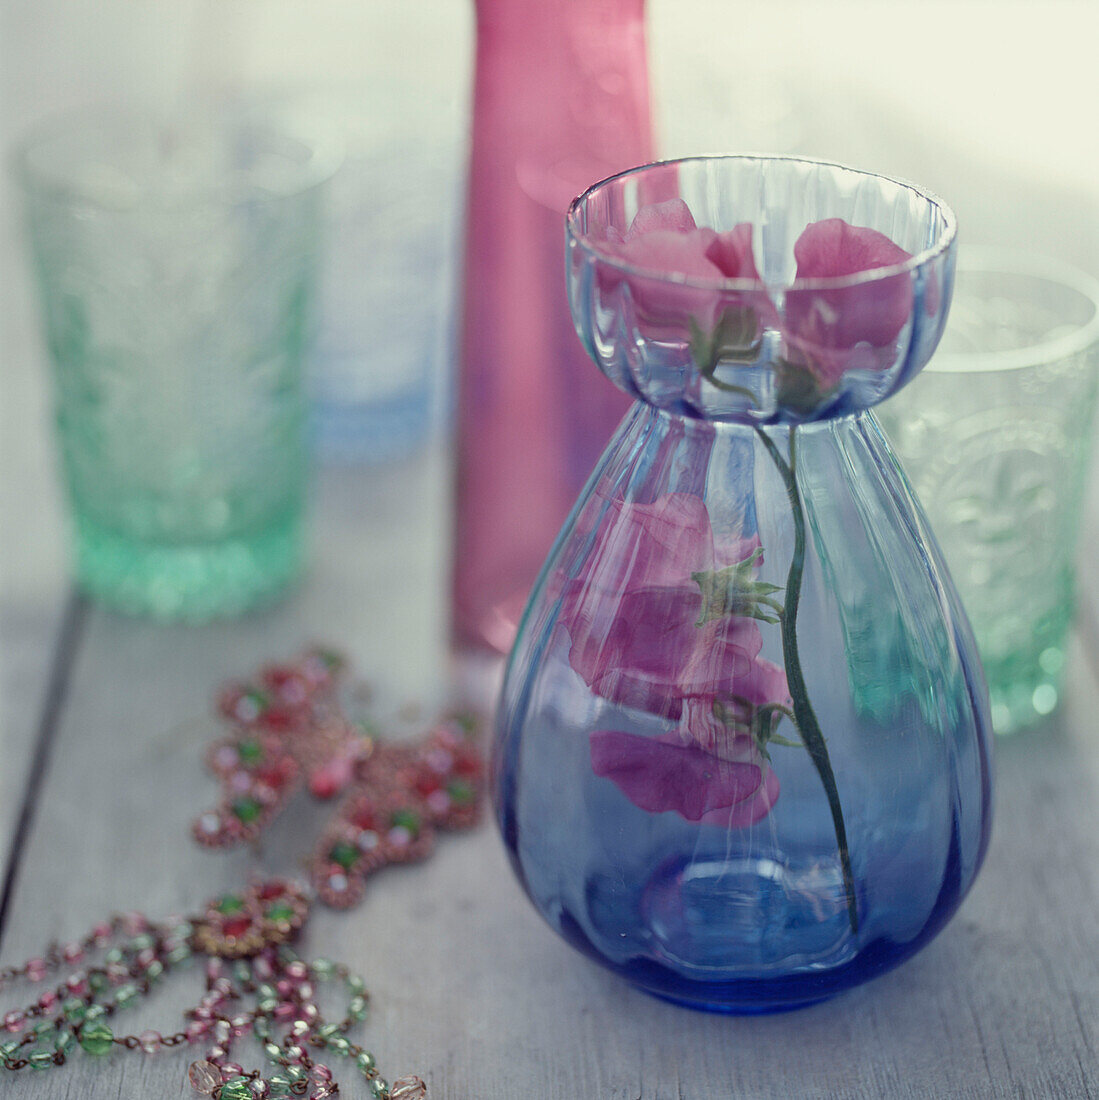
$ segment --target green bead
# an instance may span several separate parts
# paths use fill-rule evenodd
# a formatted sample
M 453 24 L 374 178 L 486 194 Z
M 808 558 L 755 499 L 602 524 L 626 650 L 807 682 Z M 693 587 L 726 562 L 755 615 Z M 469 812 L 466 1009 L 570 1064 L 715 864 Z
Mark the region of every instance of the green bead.
M 113 947 L 106 952 L 104 956 L 105 963 L 110 964 L 120 964 L 123 960 L 123 951 L 117 947 Z
M 349 1017 L 354 1021 L 359 1022 L 366 1018 L 367 1012 L 367 1001 L 361 996 L 355 996 L 349 1004 L 347 1012 Z
M 358 995 L 363 994 L 366 990 L 366 983 L 362 978 L 356 975 L 351 975 L 347 978 L 346 987 L 352 995 Z
M 54 1059 L 54 1054 L 52 1051 L 36 1050 L 29 1055 L 29 1062 L 32 1069 L 37 1070 L 49 1069 L 55 1064 Z
M 114 1034 L 106 1024 L 99 1022 L 84 1025 L 80 1032 L 79 1041 L 82 1048 L 87 1053 L 98 1056 L 108 1053 L 113 1046 Z
M 253 822 L 259 817 L 263 807 L 256 799 L 246 796 L 233 801 L 231 808 L 234 815 L 244 824 L 249 824 Z
M 346 870 L 350 869 L 360 857 L 359 849 L 348 841 L 339 841 L 329 851 L 327 856 L 330 860 Z
M 263 1049 L 268 1058 L 274 1061 L 281 1061 L 283 1056 L 281 1047 L 277 1044 L 272 1042 L 263 1043 Z
M 340 1026 L 334 1023 L 330 1023 L 321 1026 L 317 1031 L 318 1037 L 322 1039 L 327 1040 L 339 1034 L 340 1030 Z
M 56 1029 L 53 1020 L 43 1020 L 34 1025 L 31 1030 L 36 1037 L 40 1037 L 52 1035 Z
M 276 1074 L 268 1078 L 269 1094 L 272 1097 L 282 1097 L 290 1094 L 290 1082 L 288 1078 L 280 1074 Z
M 252 974 L 250 965 L 247 961 L 239 960 L 233 965 L 233 974 L 236 981 L 242 984 L 251 980 Z
M 386 1100 L 389 1096 L 389 1091 L 388 1082 L 383 1078 L 377 1077 L 370 1081 L 370 1089 L 373 1096 L 379 1100 Z
M 273 1013 L 277 1007 L 278 1003 L 276 999 L 272 998 L 263 998 L 257 1002 L 257 1010 L 265 1015 Z
M 250 740 L 240 742 L 237 746 L 237 750 L 240 761 L 246 765 L 254 765 L 260 762 L 263 757 L 263 751 L 262 747 L 258 742 Z
M 114 995 L 115 1004 L 119 1008 L 125 1008 L 134 1000 L 137 995 L 137 987 L 129 982 L 118 987 Z
M 191 950 L 189 946 L 185 944 L 179 944 L 171 949 L 166 956 L 168 962 L 173 966 L 183 962 L 191 956 Z
M 412 810 L 405 809 L 396 811 L 391 815 L 390 820 L 391 827 L 398 827 L 406 829 L 409 834 L 414 838 L 418 836 L 421 825 L 419 816 Z
M 278 956 L 281 962 L 285 964 L 299 960 L 299 954 L 288 944 L 282 944 L 278 949 Z
M 245 908 L 245 903 L 243 899 L 236 895 L 227 895 L 221 898 L 217 906 L 217 911 L 222 915 L 230 916 L 239 914 L 243 912 Z
M 307 1076 L 306 1071 L 301 1067 L 297 1065 L 291 1065 L 286 1067 L 285 1074 L 292 1086 L 299 1081 L 305 1080 Z
M 262 983 L 258 985 L 256 992 L 259 999 L 268 1000 L 277 998 L 277 990 L 275 986 L 269 983 Z
M 64 1001 L 62 1005 L 62 1011 L 66 1019 L 73 1023 L 80 1023 L 84 1020 L 87 1010 L 87 1006 L 83 1000 L 76 998 L 69 998 Z
M 311 968 L 317 979 L 322 981 L 331 979 L 335 969 L 335 964 L 330 960 L 326 958 L 318 958 L 311 963 Z
M 291 921 L 295 915 L 294 909 L 290 906 L 286 904 L 277 904 L 267 909 L 264 915 L 266 919 L 278 923 L 287 923 Z
M 453 781 L 447 787 L 447 792 L 453 802 L 460 805 L 465 805 L 470 803 L 474 800 L 475 794 L 474 789 L 467 783 L 460 781 Z
M 374 1056 L 368 1051 L 363 1050 L 359 1053 L 356 1059 L 356 1066 L 365 1074 L 369 1074 L 374 1070 L 376 1065 Z
M 104 1006 L 98 1003 L 94 1003 L 88 1006 L 85 1016 L 85 1022 L 91 1021 L 103 1017 L 106 1011 Z
M 245 1077 L 235 1077 L 221 1085 L 218 1095 L 218 1100 L 252 1100 L 253 1096 L 250 1085 L 250 1079 Z
M 339 1055 L 346 1055 L 350 1053 L 350 1044 L 346 1037 L 338 1035 L 329 1040 L 329 1047 Z
M 145 950 L 151 948 L 155 945 L 155 939 L 145 932 L 134 937 L 130 944 L 131 949 L 135 951 Z
M 68 1053 L 74 1046 L 76 1042 L 75 1037 L 71 1031 L 62 1031 L 58 1036 L 55 1045 L 55 1049 L 62 1054 Z
M 164 965 L 158 960 L 154 959 L 148 966 L 145 971 L 146 978 L 150 981 L 154 981 L 160 977 L 164 971 Z
M 101 991 L 107 987 L 109 982 L 105 974 L 100 971 L 95 971 L 88 976 L 89 987 L 93 990 L 97 992 Z
M 270 1023 L 266 1016 L 258 1015 L 254 1018 L 253 1027 L 253 1032 L 261 1041 L 270 1035 Z
M 0 1043 L 0 1059 L 4 1059 L 12 1057 L 19 1051 L 22 1045 L 21 1041 L 8 1041 L 10 1042 Z

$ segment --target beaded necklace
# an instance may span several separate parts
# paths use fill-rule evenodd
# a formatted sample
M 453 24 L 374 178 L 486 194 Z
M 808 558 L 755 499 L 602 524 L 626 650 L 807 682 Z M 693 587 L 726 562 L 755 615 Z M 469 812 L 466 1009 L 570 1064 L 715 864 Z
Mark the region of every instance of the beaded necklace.
M 150 1055 L 164 1049 L 207 1042 L 205 1057 L 190 1064 L 187 1078 L 196 1092 L 219 1100 L 261 1100 L 284 1097 L 329 1098 L 340 1092 L 331 1069 L 317 1058 L 332 1055 L 351 1061 L 375 1100 L 424 1100 L 428 1092 L 422 1079 L 409 1074 L 389 1084 L 378 1072 L 373 1054 L 347 1036 L 367 1016 L 369 997 L 364 981 L 342 965 L 323 958 L 304 962 L 291 945 L 307 917 L 309 902 L 304 890 L 290 881 L 274 880 L 250 885 L 244 892 L 212 899 L 198 917 L 174 917 L 159 925 L 134 912 L 97 925 L 82 940 L 50 947 L 42 956 L 0 971 L 0 988 L 22 979 L 38 984 L 67 964 L 80 967 L 23 1009 L 6 1012 L 0 1024 L 13 1039 L 0 1043 L 0 1065 L 9 1070 L 43 1070 L 62 1065 L 78 1050 L 97 1059 L 120 1049 Z M 115 1034 L 113 1018 L 136 1003 L 179 966 L 205 958 L 205 992 L 197 1006 L 185 1012 L 186 1028 L 169 1036 L 150 1029 L 137 1034 Z M 335 980 L 343 985 L 349 1001 L 339 1022 L 326 1022 L 317 1003 L 317 987 Z M 247 1070 L 231 1057 L 235 1042 L 250 1033 L 260 1045 L 273 1071 Z M 81 967 L 87 958 L 102 954 L 101 962 Z

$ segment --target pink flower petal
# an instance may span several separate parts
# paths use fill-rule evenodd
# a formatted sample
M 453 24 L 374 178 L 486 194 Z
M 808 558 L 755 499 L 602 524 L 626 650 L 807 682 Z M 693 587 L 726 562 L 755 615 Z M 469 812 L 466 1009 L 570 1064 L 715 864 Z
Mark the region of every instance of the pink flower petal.
M 716 238 L 706 250 L 706 257 L 726 278 L 753 279 L 759 281 L 760 277 L 755 264 L 753 249 L 753 227 L 751 223 L 740 223 L 728 232 L 717 234 Z
M 769 811 L 778 795 L 777 778 L 766 768 L 774 782 L 765 782 L 763 763 L 725 760 L 694 746 L 619 731 L 599 730 L 589 735 L 593 771 L 600 777 L 610 779 L 635 806 L 652 813 L 675 812 L 688 821 L 730 825 L 743 825 L 759 819 Z
M 871 228 L 854 226 L 839 217 L 808 224 L 794 245 L 794 253 L 797 264 L 797 278 L 826 278 L 847 276 L 879 268 L 901 264 L 911 258 L 911 254 L 896 244 L 887 236 Z
M 634 218 L 626 234 L 627 240 L 659 230 L 669 230 L 677 232 L 686 232 L 698 228 L 687 204 L 680 198 L 673 198 L 663 202 L 646 205 L 640 208 Z
M 871 279 L 842 288 L 814 289 L 794 287 L 787 292 L 784 330 L 791 361 L 808 368 L 826 390 L 836 385 L 848 369 L 884 369 L 893 364 L 896 340 L 911 316 L 913 301 L 912 277 L 906 272 L 893 276 Z M 877 230 L 850 225 L 842 219 L 832 218 L 808 225 L 794 246 L 798 279 L 840 278 L 899 264 L 911 258 L 910 254 Z

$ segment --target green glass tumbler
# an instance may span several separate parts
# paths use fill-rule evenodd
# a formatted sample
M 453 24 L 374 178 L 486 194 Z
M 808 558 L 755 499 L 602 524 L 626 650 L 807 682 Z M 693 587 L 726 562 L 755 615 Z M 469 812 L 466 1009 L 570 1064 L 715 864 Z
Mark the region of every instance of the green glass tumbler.
M 973 626 L 990 688 L 993 725 L 999 734 L 1032 727 L 1056 709 L 1061 693 L 1067 634 L 1075 608 L 1075 561 L 1099 382 L 1099 282 L 1066 265 L 998 248 L 960 251 L 952 310 L 941 346 L 920 377 L 877 410 L 939 540 Z
M 71 507 L 77 582 L 84 591 L 120 611 L 166 620 L 199 621 L 236 614 L 277 598 L 300 572 L 303 555 L 303 510 L 307 478 L 306 403 L 303 367 L 316 279 L 324 185 L 338 164 L 338 152 L 328 140 L 289 116 L 192 116 L 179 123 L 121 114 L 73 117 L 26 141 L 15 156 L 15 172 L 24 192 L 29 243 L 37 275 L 54 388 L 61 463 Z

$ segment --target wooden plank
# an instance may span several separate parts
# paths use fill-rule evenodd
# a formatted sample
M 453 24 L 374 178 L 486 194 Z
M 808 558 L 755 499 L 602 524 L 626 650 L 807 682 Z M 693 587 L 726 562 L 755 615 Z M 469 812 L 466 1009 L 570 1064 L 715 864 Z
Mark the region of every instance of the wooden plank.
M 51 674 L 51 656 L 60 637 L 68 593 L 59 495 L 52 474 L 52 439 L 49 412 L 48 377 L 14 210 L 9 185 L 0 177 L 0 334 L 4 354 L 0 387 L 0 885 L 5 881 L 13 835 L 22 811 L 22 797 L 31 767 Z M 0 116 L 0 147 L 5 135 L 4 119 Z
M 361 907 L 347 914 L 318 913 L 311 926 L 306 950 L 343 959 L 363 973 L 375 994 L 375 1014 L 364 1034 L 388 1076 L 420 1071 L 436 1100 L 576 1100 L 726 1100 L 730 1097 L 1082 1097 L 1099 1091 L 1099 938 L 1093 918 L 1099 901 L 1099 741 L 1091 727 L 1099 696 L 1089 663 L 1078 650 L 1071 661 L 1065 711 L 1043 730 L 1000 744 L 997 819 L 987 866 L 959 916 L 920 956 L 894 973 L 838 999 L 794 1014 L 754 1018 L 709 1017 L 649 999 L 579 957 L 544 927 L 513 880 L 493 829 L 446 840 L 431 862 L 379 876 Z M 254 871 L 294 870 L 323 815 L 307 810 L 281 821 L 260 853 L 208 854 L 188 840 L 187 822 L 214 794 L 199 766 L 212 690 L 223 677 L 317 637 L 352 647 L 362 667 L 388 678 L 393 698 L 437 675 L 443 665 L 439 547 L 446 520 L 440 466 L 332 479 L 325 489 L 316 527 L 323 537 L 312 579 L 293 601 L 263 616 L 197 629 L 163 629 L 94 612 L 76 664 L 54 759 L 20 877 L 3 954 L 8 961 L 26 956 L 54 936 L 73 936 L 110 909 L 187 910 Z M 23 1078 L 26 1097 L 182 1096 L 187 1055 L 118 1055 L 108 1064 L 79 1060 L 62 1070 Z M 198 988 L 194 975 L 135 1019 L 134 1027 L 173 1027 L 170 1007 Z M 437 578 L 419 597 L 408 576 Z

